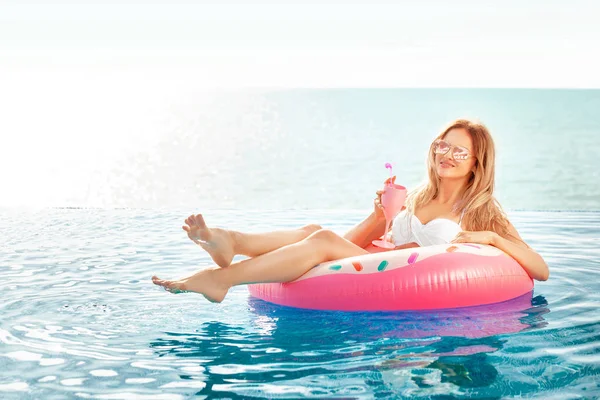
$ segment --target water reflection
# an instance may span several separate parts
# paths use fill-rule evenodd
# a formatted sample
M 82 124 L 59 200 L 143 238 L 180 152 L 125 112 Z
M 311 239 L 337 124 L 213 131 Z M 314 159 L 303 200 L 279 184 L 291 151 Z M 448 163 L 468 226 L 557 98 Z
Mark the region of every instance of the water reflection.
M 407 395 L 466 394 L 470 388 L 491 388 L 499 375 L 490 355 L 502 348 L 507 335 L 547 326 L 543 315 L 549 312 L 545 298 L 530 293 L 511 301 L 487 306 L 430 312 L 376 313 L 330 312 L 294 309 L 275 305 L 256 299 L 248 299 L 253 323 L 227 324 L 215 321 L 205 323 L 193 333 L 169 333 L 151 343 L 151 347 L 161 356 L 180 357 L 205 368 L 206 387 L 199 391 L 199 395 L 225 395 L 229 398 L 260 397 L 343 397 L 350 398 Z
M 250 310 L 257 315 L 256 323 L 260 326 L 276 323 L 277 330 L 282 332 L 288 337 L 301 331 L 307 320 L 320 321 L 320 326 L 334 326 L 337 330 L 345 332 L 344 337 L 359 340 L 373 340 L 385 337 L 410 338 L 419 338 L 435 336 L 456 336 L 474 338 L 517 332 L 533 328 L 538 328 L 545 325 L 542 315 L 547 312 L 547 302 L 543 296 L 533 297 L 533 291 L 506 302 L 482 306 L 456 309 L 429 311 L 366 313 L 357 313 L 304 310 L 275 305 L 258 299 L 249 298 Z

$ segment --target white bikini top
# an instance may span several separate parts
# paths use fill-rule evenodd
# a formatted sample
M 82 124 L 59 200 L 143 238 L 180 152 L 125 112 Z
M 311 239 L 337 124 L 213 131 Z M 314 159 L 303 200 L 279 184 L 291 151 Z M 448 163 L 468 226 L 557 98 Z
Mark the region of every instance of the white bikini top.
M 405 209 L 397 215 L 393 221 L 392 232 L 392 240 L 396 246 L 402 245 L 408 243 L 415 242 L 422 247 L 449 243 L 462 229 L 460 225 L 464 212 L 461 216 L 459 223 L 450 220 L 445 218 L 436 218 L 425 224 L 422 223 L 414 214 L 410 214 Z

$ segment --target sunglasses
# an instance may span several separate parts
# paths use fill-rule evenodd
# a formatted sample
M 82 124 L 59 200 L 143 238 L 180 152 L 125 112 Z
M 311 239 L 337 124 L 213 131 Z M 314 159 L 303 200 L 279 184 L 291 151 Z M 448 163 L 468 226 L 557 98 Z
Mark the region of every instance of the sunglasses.
M 470 152 L 467 148 L 460 146 L 451 144 L 445 141 L 440 139 L 435 141 L 433 145 L 433 150 L 435 154 L 445 155 L 452 150 L 452 156 L 455 161 L 460 162 L 467 160 L 468 158 L 472 156 Z

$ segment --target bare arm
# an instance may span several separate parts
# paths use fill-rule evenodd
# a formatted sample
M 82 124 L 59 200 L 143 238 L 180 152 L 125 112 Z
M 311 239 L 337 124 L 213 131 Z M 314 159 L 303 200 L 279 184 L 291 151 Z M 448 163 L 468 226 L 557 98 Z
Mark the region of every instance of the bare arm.
M 410 248 L 420 247 L 418 243 L 414 242 L 409 242 L 411 243 L 408 243 L 401 245 L 395 247 L 394 250 L 399 250 L 403 249 Z
M 371 241 L 380 238 L 384 233 L 386 223 L 385 219 L 373 212 L 365 219 L 354 227 L 344 235 L 344 238 L 348 240 L 362 248 L 366 247 Z
M 381 195 L 383 194 L 383 190 L 376 191 L 376 197 L 374 200 L 374 211 L 365 219 L 354 227 L 344 235 L 344 238 L 350 241 L 363 249 L 373 241 L 373 240 L 378 239 L 384 234 L 386 222 L 381 201 Z M 395 176 L 384 181 L 384 185 L 390 182 L 395 182 Z
M 549 277 L 549 270 L 548 266 L 542 257 L 532 249 L 523 241 L 513 225 L 509 223 L 509 233 L 522 242 L 520 243 L 503 237 L 497 234 L 494 234 L 491 245 L 495 246 L 511 256 L 524 268 L 531 278 L 541 281 L 546 281 Z
M 549 277 L 549 270 L 548 266 L 541 256 L 527 245 L 522 239 L 512 224 L 509 223 L 509 233 L 510 237 L 503 237 L 495 232 L 487 231 L 476 231 L 478 232 L 464 231 L 460 232 L 452 242 L 455 243 L 477 243 L 493 245 L 508 254 L 518 262 L 533 280 L 546 281 Z

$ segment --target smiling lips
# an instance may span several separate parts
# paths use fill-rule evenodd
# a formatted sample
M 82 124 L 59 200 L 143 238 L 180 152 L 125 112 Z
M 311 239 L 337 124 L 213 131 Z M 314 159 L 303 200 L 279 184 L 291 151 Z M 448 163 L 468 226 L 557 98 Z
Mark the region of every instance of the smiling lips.
M 447 168 L 454 167 L 454 165 L 450 163 L 445 161 L 441 161 L 440 164 L 442 167 Z

